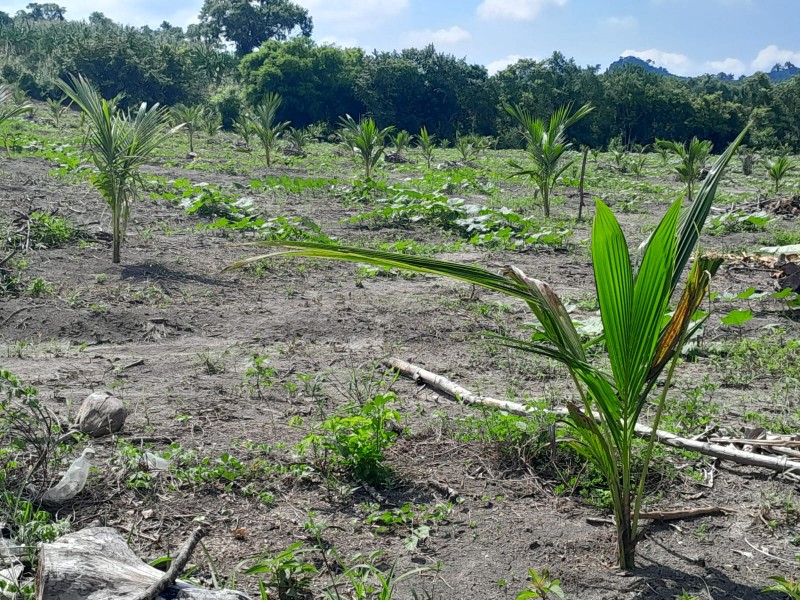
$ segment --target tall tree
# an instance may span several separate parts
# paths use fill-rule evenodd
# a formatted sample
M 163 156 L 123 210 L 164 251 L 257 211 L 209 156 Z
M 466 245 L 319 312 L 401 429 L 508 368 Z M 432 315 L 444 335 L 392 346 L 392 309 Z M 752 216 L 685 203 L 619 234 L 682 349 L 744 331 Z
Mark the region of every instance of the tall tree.
M 332 124 L 343 114 L 363 114 L 364 106 L 354 97 L 354 80 L 364 61 L 363 51 L 359 49 L 346 49 L 325 45 L 318 45 L 309 38 L 299 37 L 285 42 L 267 41 L 256 51 L 243 58 L 238 65 L 246 100 L 253 105 L 258 104 L 267 92 L 276 92 L 283 98 L 286 115 L 296 126 L 305 126 L 322 120 Z
M 313 29 L 313 22 L 306 9 L 288 0 L 205 0 L 199 18 L 202 27 L 209 38 L 218 39 L 222 38 L 234 44 L 238 57 L 244 57 L 265 41 L 273 39 L 285 40 L 298 28 L 303 36 L 310 36 Z
M 22 11 L 17 15 L 36 21 L 65 21 L 65 16 L 66 8 L 62 7 L 55 3 L 30 3 L 26 6 L 27 14 Z
M 485 67 L 468 63 L 463 59 L 436 51 L 433 44 L 421 49 L 406 49 L 401 52 L 377 52 L 365 57 L 364 66 L 356 79 L 355 92 L 369 113 L 381 123 L 394 123 L 400 130 L 417 131 L 424 126 L 441 138 L 452 138 L 457 131 L 493 134 L 495 98 Z

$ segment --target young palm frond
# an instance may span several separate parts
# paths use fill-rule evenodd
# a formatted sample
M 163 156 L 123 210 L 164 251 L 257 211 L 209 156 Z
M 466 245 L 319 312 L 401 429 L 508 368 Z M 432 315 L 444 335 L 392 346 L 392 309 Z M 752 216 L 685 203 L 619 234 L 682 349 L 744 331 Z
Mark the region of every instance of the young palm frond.
M 307 129 L 301 128 L 289 128 L 287 135 L 287 139 L 293 151 L 298 154 L 304 156 L 306 155 L 305 148 L 313 139 L 311 134 Z
M 7 120 L 32 111 L 34 106 L 24 98 L 21 102 L 17 102 L 15 95 L 15 90 L 10 86 L 6 84 L 0 84 L 0 126 Z
M 351 148 L 365 168 L 365 177 L 369 180 L 375 167 L 385 152 L 386 144 L 386 137 L 394 130 L 393 126 L 380 129 L 372 118 L 367 118 L 356 121 L 349 115 L 340 118 L 341 128 L 339 134 L 340 139 Z
M 203 126 L 206 113 L 205 107 L 199 105 L 191 107 L 181 104 L 177 104 L 169 110 L 173 120 L 176 125 L 184 124 L 183 125 L 187 133 L 190 153 L 194 152 L 193 140 L 195 132 Z
M 739 151 L 739 156 L 742 167 L 742 173 L 746 176 L 750 176 L 752 175 L 755 158 L 755 151 L 751 148 L 744 146 L 742 146 Z
M 430 169 L 436 141 L 436 134 L 429 134 L 427 129 L 424 125 L 420 130 L 420 133 L 416 137 L 417 144 L 419 148 L 426 160 L 427 168 Z
M 765 160 L 763 164 L 766 169 L 768 174 L 774 185 L 773 193 L 777 194 L 785 177 L 792 171 L 796 169 L 796 165 L 791 160 L 788 156 L 784 155 L 772 160 Z
M 280 95 L 276 93 L 268 93 L 262 102 L 254 107 L 253 113 L 250 116 L 250 121 L 251 133 L 257 137 L 260 141 L 264 150 L 267 166 L 271 167 L 271 156 L 278 140 L 290 124 L 288 121 L 281 122 L 277 121 L 277 113 L 282 103 L 282 99 Z
M 233 119 L 233 129 L 242 139 L 245 145 L 249 148 L 251 135 L 253 134 L 253 130 L 252 121 L 249 115 L 243 113 Z
M 574 161 L 564 161 L 565 154 L 573 145 L 566 140 L 566 130 L 591 112 L 594 108 L 589 104 L 585 104 L 573 113 L 571 105 L 564 106 L 555 111 L 546 124 L 542 119 L 532 117 L 530 112 L 518 105 L 504 107 L 506 111 L 516 120 L 522 130 L 531 164 L 530 168 L 525 168 L 514 162 L 508 163 L 516 170 L 514 176 L 527 176 L 536 186 L 542 198 L 544 217 L 550 217 L 550 198 L 552 190 L 559 176 L 572 165 Z
M 65 99 L 63 96 L 58 101 L 47 97 L 47 105 L 56 128 L 60 127 L 60 119 L 65 114 L 69 107 L 62 104 Z
M 680 180 L 687 185 L 687 201 L 691 203 L 694 183 L 700 178 L 700 172 L 713 148 L 712 142 L 693 137 L 686 145 L 679 142 L 666 140 L 656 140 L 657 146 L 665 149 L 679 158 L 679 162 L 672 167 Z
M 488 149 L 490 145 L 486 138 L 472 134 L 462 135 L 457 132 L 454 146 L 461 156 L 464 162 L 469 162 L 477 159 L 484 150 Z
M 619 565 L 626 570 L 634 567 L 638 522 L 654 440 L 653 436 L 646 447 L 641 470 L 634 473 L 634 433 L 640 415 L 663 372 L 667 372 L 657 403 L 654 432 L 658 425 L 682 345 L 692 332 L 692 319 L 709 288 L 710 280 L 721 261 L 700 256 L 696 259 L 670 319 L 663 324 L 672 297 L 695 248 L 723 172 L 747 132 L 747 128 L 718 159 L 701 188 L 697 201 L 681 214 L 679 200 L 669 208 L 646 245 L 640 261 L 633 261 L 621 228 L 611 211 L 598 199 L 591 244 L 596 287 L 611 371 L 590 364 L 590 357 L 563 303 L 547 283 L 530 277 L 515 267 L 507 268 L 502 276 L 478 267 L 408 255 L 326 244 L 295 242 L 259 243 L 265 246 L 282 246 L 284 250 L 239 261 L 227 268 L 239 268 L 278 254 L 336 259 L 451 277 L 526 301 L 542 328 L 535 340 L 499 337 L 502 344 L 558 361 L 568 368 L 581 399 L 580 404 L 567 403 L 575 448 L 598 468 L 610 493 L 617 527 Z
M 412 136 L 405 130 L 401 130 L 395 134 L 389 136 L 395 149 L 395 151 L 398 156 L 402 156 L 403 152 L 410 146 L 412 140 Z
M 96 170 L 91 177 L 91 182 L 111 208 L 113 236 L 113 263 L 120 263 L 120 250 L 127 224 L 131 203 L 136 197 L 142 183 L 139 169 L 162 142 L 181 127 L 170 129 L 168 125 L 168 112 L 157 104 L 149 108 L 143 102 L 135 113 L 116 111 L 112 103 L 102 98 L 86 79 L 79 75 L 69 77 L 69 81 L 59 80 L 56 84 L 85 114 L 89 122 L 88 144 Z

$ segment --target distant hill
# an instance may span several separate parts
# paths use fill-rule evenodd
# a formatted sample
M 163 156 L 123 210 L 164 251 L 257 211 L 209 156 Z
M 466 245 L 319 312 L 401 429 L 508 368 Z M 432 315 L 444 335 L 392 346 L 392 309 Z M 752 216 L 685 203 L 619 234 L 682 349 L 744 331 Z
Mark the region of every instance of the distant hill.
M 789 62 L 787 62 L 782 65 L 776 64 L 768 74 L 769 78 L 776 82 L 784 81 L 800 73 L 800 68 Z
M 632 56 L 623 56 L 609 65 L 608 71 L 610 71 L 628 66 L 642 67 L 645 71 L 668 77 L 673 77 L 684 78 L 671 73 L 666 69 L 658 66 L 651 60 L 647 60 Z M 782 64 L 776 64 L 767 74 L 772 81 L 777 83 L 788 79 L 800 73 L 800 68 L 789 62 Z M 736 79 L 733 75 L 724 73 L 719 73 L 714 76 L 720 79 L 732 81 Z M 741 75 L 738 80 L 746 79 L 749 76 Z
M 656 66 L 654 62 L 649 59 L 645 60 L 634 56 L 625 56 L 620 58 L 609 65 L 608 71 L 610 71 L 628 66 L 633 66 L 640 67 L 649 72 L 669 77 L 678 77 L 671 73 L 666 68 Z

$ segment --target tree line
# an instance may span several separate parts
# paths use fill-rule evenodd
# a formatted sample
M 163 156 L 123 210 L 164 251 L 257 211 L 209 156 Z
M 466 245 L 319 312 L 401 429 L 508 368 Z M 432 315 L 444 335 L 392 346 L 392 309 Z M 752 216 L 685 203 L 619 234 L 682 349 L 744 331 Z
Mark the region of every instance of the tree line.
M 18 86 L 35 99 L 60 98 L 61 91 L 54 82 L 72 73 L 82 73 L 107 99 L 122 94 L 121 106 L 134 106 L 143 101 L 172 105 L 204 104 L 214 109 L 223 128 L 230 129 L 241 112 L 259 104 L 271 92 L 284 98 L 279 117 L 301 127 L 315 122 L 333 126 L 342 115 L 369 115 L 382 125 L 417 133 L 423 126 L 440 139 L 453 139 L 457 133 L 493 136 L 501 147 L 519 147 L 524 143 L 504 106 L 518 105 L 536 116 L 548 116 L 561 106 L 591 104 L 596 110 L 569 130 L 572 141 L 599 149 L 613 142 L 627 146 L 651 144 L 658 138 L 687 139 L 696 136 L 721 148 L 731 142 L 752 116 L 756 120 L 748 141 L 751 146 L 800 151 L 800 76 L 776 83 L 764 72 L 738 80 L 708 75 L 691 78 L 666 77 L 629 64 L 601 73 L 599 66 L 581 66 L 559 52 L 544 60 L 523 59 L 490 77 L 485 67 L 436 50 L 433 46 L 367 54 L 361 49 L 318 44 L 311 39 L 314 23 L 306 10 L 287 0 L 205 0 L 198 23 L 185 29 L 164 22 L 157 28 L 124 26 L 95 11 L 86 21 L 67 21 L 64 9 L 56 4 L 31 4 L 13 17 L 0 12 L 0 80 Z

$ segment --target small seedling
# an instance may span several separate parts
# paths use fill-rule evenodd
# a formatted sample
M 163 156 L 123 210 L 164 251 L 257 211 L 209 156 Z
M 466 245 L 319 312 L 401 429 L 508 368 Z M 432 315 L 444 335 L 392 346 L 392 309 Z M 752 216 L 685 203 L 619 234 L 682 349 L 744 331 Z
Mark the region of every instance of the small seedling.
M 528 570 L 530 580 L 529 589 L 521 591 L 516 597 L 516 600 L 527 600 L 539 598 L 546 599 L 551 595 L 561 599 L 566 598 L 558 579 L 551 579 L 549 570 L 545 568 L 540 573 L 534 569 Z

